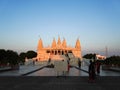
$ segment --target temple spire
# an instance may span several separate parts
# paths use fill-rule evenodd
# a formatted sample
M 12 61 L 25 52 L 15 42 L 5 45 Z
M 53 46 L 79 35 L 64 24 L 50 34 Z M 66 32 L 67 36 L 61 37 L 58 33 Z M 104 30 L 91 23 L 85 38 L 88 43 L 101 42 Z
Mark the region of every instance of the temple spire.
M 39 42 L 38 43 L 38 50 L 42 49 L 43 47 L 42 39 L 40 38 Z
M 58 35 L 58 40 L 57 45 L 61 45 L 61 41 L 59 36 Z
M 64 37 L 62 44 L 62 45 L 65 49 L 67 46 L 67 44 L 65 39 Z
M 78 49 L 82 48 L 81 47 L 79 39 L 79 37 L 76 42 L 75 48 Z
M 56 41 L 54 37 L 53 39 L 52 46 L 50 47 L 55 48 L 56 46 Z

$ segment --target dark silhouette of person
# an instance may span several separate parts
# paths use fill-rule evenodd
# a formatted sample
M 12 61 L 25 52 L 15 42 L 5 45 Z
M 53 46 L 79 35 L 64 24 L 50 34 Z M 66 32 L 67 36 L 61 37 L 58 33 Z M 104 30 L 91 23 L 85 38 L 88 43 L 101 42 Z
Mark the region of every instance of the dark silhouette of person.
M 51 61 L 51 58 L 49 58 L 48 63 L 48 65 Z
M 80 69 L 81 67 L 81 61 L 79 57 L 78 59 L 78 65 Z
M 35 65 L 35 60 L 33 60 L 33 65 Z
M 69 60 L 67 61 L 68 67 L 68 73 L 70 69 L 70 64 Z
M 89 75 L 89 82 L 95 82 L 95 62 L 92 62 L 92 60 L 90 60 L 89 71 L 88 69 Z
M 101 64 L 97 59 L 96 64 L 96 70 L 98 76 L 100 73 L 100 66 Z

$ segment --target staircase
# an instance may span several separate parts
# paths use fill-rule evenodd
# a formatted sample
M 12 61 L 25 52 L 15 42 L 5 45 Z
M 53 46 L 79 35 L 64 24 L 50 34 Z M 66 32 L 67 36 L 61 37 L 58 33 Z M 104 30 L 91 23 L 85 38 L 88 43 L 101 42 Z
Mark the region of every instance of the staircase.
M 67 57 L 64 55 L 52 55 L 50 56 L 51 60 L 67 60 Z
M 68 53 L 68 57 L 71 58 L 75 58 L 73 54 L 74 53 Z

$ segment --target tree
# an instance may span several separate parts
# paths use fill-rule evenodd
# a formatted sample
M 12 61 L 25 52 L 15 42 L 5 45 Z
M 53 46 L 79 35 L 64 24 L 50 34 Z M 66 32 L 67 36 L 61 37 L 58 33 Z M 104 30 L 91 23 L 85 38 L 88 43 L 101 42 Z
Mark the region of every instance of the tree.
M 27 53 L 22 52 L 21 54 L 20 52 L 19 58 L 21 63 L 24 63 L 25 62 L 26 54 Z
M 120 56 L 112 56 L 108 58 L 104 61 L 105 64 L 110 65 L 120 66 Z
M 28 59 L 33 58 L 37 56 L 37 53 L 36 52 L 31 50 L 32 51 L 27 51 L 26 56 Z
M 7 64 L 8 60 L 7 59 L 7 53 L 4 49 L 0 49 L 0 63 L 3 64 Z
M 10 65 L 15 65 L 19 63 L 19 57 L 17 53 L 18 52 L 15 52 L 11 50 L 7 50 L 7 58 Z
M 96 54 L 89 53 L 91 54 L 87 54 L 83 56 L 83 58 L 90 59 L 94 59 L 95 61 Z

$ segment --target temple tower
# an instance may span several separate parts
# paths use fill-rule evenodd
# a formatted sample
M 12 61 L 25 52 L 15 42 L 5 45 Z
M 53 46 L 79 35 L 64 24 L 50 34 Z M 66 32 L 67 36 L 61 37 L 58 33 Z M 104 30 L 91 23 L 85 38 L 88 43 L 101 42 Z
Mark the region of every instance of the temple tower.
M 77 39 L 75 47 L 77 49 L 81 49 L 81 47 L 79 39 Z
M 62 46 L 61 42 L 60 37 L 58 37 L 57 48 L 60 49 L 62 48 Z
M 81 49 L 81 47 L 79 39 L 76 40 L 75 49 L 71 52 L 73 52 L 74 56 L 80 58 L 82 61 Z
M 62 43 L 62 47 L 65 48 L 67 47 L 67 44 L 65 38 L 64 39 Z
M 46 50 L 43 45 L 43 44 L 41 37 L 38 43 L 37 54 L 37 60 L 43 60 L 44 62 L 44 60 L 49 58 L 49 54 L 45 52 L 47 51 Z
M 56 42 L 55 38 L 53 38 L 52 46 L 50 47 L 55 48 L 56 48 Z
M 61 45 L 61 41 L 59 36 L 58 39 L 57 45 Z
M 38 48 L 37 49 L 38 51 L 43 48 L 43 45 L 41 37 L 38 43 Z

